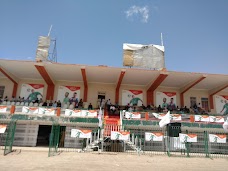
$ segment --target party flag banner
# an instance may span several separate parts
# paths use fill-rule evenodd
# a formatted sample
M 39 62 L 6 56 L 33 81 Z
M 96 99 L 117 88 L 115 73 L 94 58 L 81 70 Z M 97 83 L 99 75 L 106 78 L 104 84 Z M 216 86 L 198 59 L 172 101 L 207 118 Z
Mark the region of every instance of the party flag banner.
M 121 140 L 128 141 L 130 138 L 130 132 L 122 131 L 111 131 L 111 140 Z
M 125 112 L 125 118 L 130 119 L 140 119 L 141 118 L 141 114 L 138 112 Z
M 71 137 L 76 138 L 91 138 L 92 136 L 92 130 L 88 130 L 78 129 L 71 129 Z
M 39 108 L 37 107 L 29 107 L 23 106 L 22 109 L 22 113 L 29 114 L 38 114 L 39 110 Z
M 223 135 L 219 134 L 221 135 L 217 134 L 209 134 L 209 142 L 216 143 L 226 143 L 226 135 Z
M 197 142 L 197 134 L 184 134 L 180 133 L 179 135 L 180 141 L 181 143 L 192 142 Z
M 209 116 L 205 115 L 195 115 L 195 121 L 205 122 L 209 122 L 210 120 L 209 121 Z
M 163 141 L 164 134 L 160 132 L 145 132 L 145 140 L 148 141 Z

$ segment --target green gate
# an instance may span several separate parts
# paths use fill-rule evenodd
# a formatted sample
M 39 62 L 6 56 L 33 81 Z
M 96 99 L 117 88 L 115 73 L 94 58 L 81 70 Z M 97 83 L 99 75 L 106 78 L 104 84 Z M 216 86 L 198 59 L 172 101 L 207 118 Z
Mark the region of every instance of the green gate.
M 52 125 L 51 136 L 50 134 L 49 141 L 49 151 L 48 156 L 51 157 L 49 156 L 53 156 L 57 155 L 58 151 L 59 141 L 60 135 L 59 137 L 60 133 L 60 125 L 55 123 L 55 124 Z
M 12 148 L 14 140 L 15 131 L 16 127 L 16 122 L 15 120 L 11 120 L 9 124 L 7 125 L 6 136 L 5 142 L 4 155 L 6 155 L 12 152 Z

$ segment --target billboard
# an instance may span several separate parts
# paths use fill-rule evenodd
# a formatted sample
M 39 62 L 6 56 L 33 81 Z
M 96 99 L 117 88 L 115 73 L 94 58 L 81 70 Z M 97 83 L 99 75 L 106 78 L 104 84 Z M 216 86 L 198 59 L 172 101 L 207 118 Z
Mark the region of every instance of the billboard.
M 42 97 L 43 99 L 44 84 L 22 84 L 20 95 L 21 99 L 22 98 L 24 97 L 25 101 L 27 99 L 30 101 L 34 101 L 38 99 L 39 101 Z
M 68 96 L 69 98 L 73 97 L 73 94 L 76 93 L 77 93 L 78 102 L 79 102 L 80 98 L 80 87 L 76 86 L 59 86 L 58 91 L 58 92 L 57 100 L 61 100 L 59 101 L 63 102 L 64 97 L 65 99 L 65 95 L 68 91 L 69 95 Z
M 122 90 L 122 105 L 126 105 L 130 104 L 132 106 L 142 106 L 143 102 L 143 91 L 141 90 Z
M 172 98 L 173 100 L 173 102 L 176 106 L 176 101 L 177 95 L 176 97 L 176 92 L 162 92 L 158 91 L 160 92 L 156 92 L 156 105 L 158 108 L 159 104 L 162 108 L 164 101 L 163 101 L 165 98 L 165 103 L 169 104 L 171 101 Z
M 215 99 L 216 113 L 227 114 L 228 114 L 228 95 L 215 95 Z

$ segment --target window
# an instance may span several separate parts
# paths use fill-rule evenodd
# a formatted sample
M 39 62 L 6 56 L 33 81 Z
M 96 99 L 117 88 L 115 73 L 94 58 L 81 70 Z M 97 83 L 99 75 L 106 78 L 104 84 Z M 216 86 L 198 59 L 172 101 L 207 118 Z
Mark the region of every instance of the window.
M 208 98 L 201 98 L 201 104 L 203 109 L 207 111 L 208 111 L 209 107 L 208 102 Z
M 0 86 L 0 99 L 2 99 L 4 94 L 5 86 Z
M 194 104 L 196 104 L 196 97 L 190 97 L 190 107 L 193 107 Z

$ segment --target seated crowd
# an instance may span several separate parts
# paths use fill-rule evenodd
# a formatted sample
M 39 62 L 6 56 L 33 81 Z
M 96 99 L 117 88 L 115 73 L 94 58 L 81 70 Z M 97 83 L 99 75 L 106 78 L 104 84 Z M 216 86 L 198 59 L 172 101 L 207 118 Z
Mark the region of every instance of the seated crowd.
M 196 102 L 192 107 L 188 108 L 185 106 L 180 108 L 173 103 L 173 99 L 171 99 L 170 103 L 166 103 L 166 98 L 163 99 L 163 104 L 158 106 L 157 107 L 152 104 L 153 105 L 149 105 L 145 106 L 143 103 L 141 106 L 132 105 L 132 107 L 129 103 L 125 106 L 121 106 L 117 104 L 113 105 L 111 102 L 109 98 L 105 103 L 105 99 L 100 99 L 98 102 L 98 108 L 107 109 L 107 111 L 111 114 L 118 114 L 120 110 L 125 110 L 130 112 L 139 111 L 151 111 L 159 113 L 167 113 L 165 112 L 170 111 L 173 113 L 185 113 L 204 114 L 208 114 L 209 111 L 204 110 L 199 102 L 197 106 Z M 0 97 L 0 104 L 5 101 L 6 102 L 14 102 L 35 103 L 39 104 L 39 106 L 48 107 L 61 107 L 74 109 L 75 108 L 80 109 L 85 108 L 89 110 L 90 110 L 94 109 L 91 103 L 90 102 L 88 106 L 84 106 L 83 101 L 82 99 L 78 100 L 77 95 L 75 92 L 71 98 L 68 97 L 70 93 L 66 92 L 65 97 L 62 102 L 60 100 L 52 102 L 51 100 L 47 101 L 43 101 L 42 97 L 41 99 L 36 98 L 35 100 L 30 100 L 29 98 L 25 99 L 24 97 L 20 97 L 16 98 L 13 95 L 11 99 L 10 99 L 6 96 L 2 100 Z

